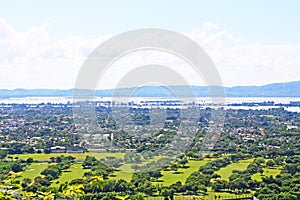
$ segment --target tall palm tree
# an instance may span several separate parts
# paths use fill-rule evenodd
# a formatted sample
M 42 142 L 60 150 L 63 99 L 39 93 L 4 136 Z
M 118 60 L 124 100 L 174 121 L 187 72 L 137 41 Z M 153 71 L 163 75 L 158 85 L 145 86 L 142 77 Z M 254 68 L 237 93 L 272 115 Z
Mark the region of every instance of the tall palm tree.
M 15 199 L 13 194 L 11 192 L 5 191 L 7 192 L 0 192 L 0 199 L 3 200 L 14 200 Z
M 21 178 L 19 177 L 23 177 L 18 173 L 16 173 L 12 171 L 9 172 L 9 177 L 11 186 L 16 186 L 18 185 L 14 184 L 16 179 Z
M 23 192 L 22 195 L 22 199 L 26 200 L 30 200 L 35 199 L 36 196 L 37 195 L 32 192 Z
M 68 187 L 64 193 L 64 196 L 67 197 L 73 198 L 76 199 L 79 197 L 80 197 L 80 195 L 84 194 L 84 187 L 81 183 L 80 185 L 73 185 Z
M 95 176 L 91 178 L 90 184 L 92 188 L 92 193 L 95 193 L 95 190 L 98 189 L 103 189 L 103 181 L 104 181 L 102 176 Z
M 51 192 L 38 192 L 38 197 L 42 198 L 44 200 L 55 200 L 55 194 L 50 191 Z

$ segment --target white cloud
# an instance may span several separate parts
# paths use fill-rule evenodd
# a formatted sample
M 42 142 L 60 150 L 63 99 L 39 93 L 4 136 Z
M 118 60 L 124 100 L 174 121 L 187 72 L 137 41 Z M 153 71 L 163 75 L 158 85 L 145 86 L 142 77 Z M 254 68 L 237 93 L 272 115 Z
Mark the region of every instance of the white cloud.
M 57 38 L 49 34 L 47 29 L 49 25 L 47 23 L 40 26 L 30 28 L 23 32 L 18 32 L 4 20 L 0 19 L 0 26 L 0 88 L 7 88 L 11 89 L 16 88 L 72 88 L 78 72 L 84 60 L 93 49 L 99 44 L 109 37 L 109 35 L 104 35 L 97 38 L 88 39 L 77 36 L 70 36 L 62 38 Z
M 213 29 L 218 27 L 218 25 L 211 22 L 207 22 L 203 23 L 203 26 L 202 27 L 207 30 Z
M 11 25 L 3 19 L 0 19 L 0 88 L 70 88 L 74 87 L 74 83 L 78 72 L 83 62 L 94 48 L 113 35 L 106 34 L 95 38 L 87 38 L 79 36 L 69 36 L 61 38 L 49 34 L 48 29 L 50 25 L 46 23 L 40 26 L 32 27 L 22 32 L 18 31 Z M 220 26 L 209 22 L 203 24 L 202 28 L 186 34 L 197 42 L 204 48 L 215 63 L 225 85 L 231 86 L 236 85 L 252 85 L 256 84 L 260 85 L 273 82 L 286 82 L 300 79 L 300 58 L 299 54 L 300 50 L 300 46 L 294 45 L 283 45 L 249 44 L 243 41 L 246 39 L 234 37 L 228 30 L 222 30 Z M 183 76 L 188 77 L 191 84 L 201 84 L 201 80 L 190 70 L 186 70 L 186 64 L 173 56 L 169 56 L 162 53 L 148 52 L 130 55 L 123 58 L 114 65 L 104 80 L 105 84 L 105 88 L 110 87 L 128 71 L 136 66 L 153 63 L 174 66 Z M 112 76 L 115 75 L 114 80 L 107 78 Z
M 300 64 L 299 59 L 300 45 L 280 45 L 258 44 L 249 44 L 245 42 L 243 38 L 237 38 L 231 35 L 228 31 L 222 30 L 210 34 L 210 31 L 199 30 L 188 35 L 197 42 L 205 49 L 216 65 L 225 85 L 229 86 L 240 85 L 260 85 L 277 82 L 286 82 L 300 80 Z

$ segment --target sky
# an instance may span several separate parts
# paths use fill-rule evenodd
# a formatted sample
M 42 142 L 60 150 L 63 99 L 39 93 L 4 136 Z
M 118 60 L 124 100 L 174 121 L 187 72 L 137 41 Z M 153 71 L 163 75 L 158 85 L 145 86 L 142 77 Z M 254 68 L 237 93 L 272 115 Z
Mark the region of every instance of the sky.
M 225 86 L 248 85 L 261 85 L 278 82 L 300 81 L 300 2 L 295 0 L 282 1 L 276 0 L 239 0 L 212 0 L 208 1 L 194 0 L 181 1 L 171 0 L 129 0 L 91 1 L 52 0 L 36 1 L 30 0 L 24 1 L 20 0 L 0 1 L 0 89 L 32 88 L 45 88 L 64 89 L 73 88 L 80 69 L 85 60 L 94 49 L 106 40 L 124 32 L 142 28 L 158 28 L 172 30 L 185 35 L 198 43 L 207 53 L 213 61 Z M 111 66 L 100 82 L 100 88 L 114 88 L 120 79 L 135 67 L 152 63 L 163 64 L 175 69 L 193 85 L 200 85 L 204 84 L 203 80 L 195 75 L 186 63 L 172 55 L 153 51 L 144 51 L 129 55 L 119 60 Z

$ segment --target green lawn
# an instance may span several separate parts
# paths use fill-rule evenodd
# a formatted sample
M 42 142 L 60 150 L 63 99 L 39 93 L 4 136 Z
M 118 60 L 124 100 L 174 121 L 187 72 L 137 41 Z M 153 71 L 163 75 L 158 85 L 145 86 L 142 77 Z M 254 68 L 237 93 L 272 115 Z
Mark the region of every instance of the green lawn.
M 76 158 L 76 160 L 84 160 L 87 155 L 96 157 L 98 159 L 105 158 L 109 156 L 113 156 L 117 158 L 124 158 L 125 153 L 116 153 L 103 152 L 99 153 L 92 153 L 70 154 L 62 153 L 40 154 L 20 154 L 10 155 L 14 158 L 19 158 L 25 160 L 29 158 L 33 158 L 35 160 L 46 160 L 44 161 L 50 160 L 51 157 L 55 157 L 64 155 L 65 156 L 72 156 Z M 81 178 L 86 170 L 81 169 L 81 163 L 76 163 L 70 167 L 71 172 L 63 172 L 62 176 L 57 180 L 53 181 L 56 183 L 58 181 L 61 183 L 72 180 L 76 178 Z M 47 167 L 49 163 L 32 163 L 25 172 L 21 172 L 21 176 L 33 179 L 37 176 L 40 175 L 41 171 Z M 110 178 L 115 180 L 122 179 L 129 181 L 131 180 L 132 174 L 135 171 L 131 168 L 131 164 L 124 164 L 113 174 L 115 175 Z M 141 164 L 143 165 L 149 162 L 157 160 L 161 158 L 161 156 L 157 156 Z
M 29 178 L 33 180 L 35 177 L 39 176 L 42 171 L 50 164 L 47 163 L 33 163 L 25 169 L 25 171 L 18 173 L 22 176 L 22 180 L 24 178 Z
M 178 174 L 174 174 L 173 172 L 169 171 L 162 171 L 163 176 L 160 178 L 158 179 L 162 181 L 163 181 L 162 184 L 167 186 L 177 182 L 178 181 L 182 181 L 180 182 L 184 183 L 188 176 L 193 173 L 193 172 L 198 171 L 199 167 L 205 165 L 205 164 L 210 161 L 208 160 L 204 159 L 206 160 L 194 161 L 196 160 L 189 160 L 189 161 L 187 165 L 190 168 L 179 168 L 178 171 L 182 173 Z
M 134 169 L 131 168 L 131 165 L 133 164 L 123 164 L 119 169 L 118 167 L 118 171 L 116 171 L 110 179 L 116 180 L 123 179 L 127 181 L 130 181 L 132 177 L 133 172 L 134 174 Z M 146 164 L 160 159 L 164 157 L 162 156 L 154 156 L 154 157 L 145 161 L 141 164 L 139 165 L 144 165 Z
M 174 174 L 170 171 L 162 171 L 163 176 L 158 180 L 163 182 L 158 182 L 156 183 L 161 183 L 164 185 L 170 185 L 177 182 L 178 181 L 180 181 L 184 183 L 186 179 L 190 174 L 199 169 L 199 167 L 204 165 L 208 162 L 211 161 L 207 159 L 205 160 L 198 161 L 192 160 L 190 160 L 187 165 L 190 168 L 181 168 L 177 170 L 182 173 L 178 174 Z M 131 164 L 124 164 L 112 175 L 115 175 L 109 178 L 115 180 L 123 179 L 127 181 L 130 181 L 134 172 L 135 171 L 131 168 Z M 154 159 L 158 159 L 161 157 L 158 157 Z M 147 162 L 143 163 L 144 164 Z
M 225 180 L 229 180 L 230 175 L 231 175 L 233 170 L 245 170 L 247 167 L 254 159 L 249 159 L 245 160 L 241 160 L 238 162 L 237 163 L 233 163 L 229 165 L 224 168 L 222 168 L 215 173 L 219 174 L 221 177 L 221 179 Z
M 117 169 L 120 171 L 116 171 L 113 175 L 115 175 L 109 178 L 115 180 L 123 179 L 127 181 L 130 181 L 132 177 L 132 175 L 134 172 L 135 171 L 131 168 L 131 164 L 124 164 L 119 168 Z
M 70 166 L 70 172 L 63 172 L 60 178 L 56 180 L 54 180 L 54 182 L 58 181 L 61 183 L 63 183 L 67 181 L 70 181 L 77 178 L 81 178 L 83 176 L 84 172 L 89 171 L 89 169 L 82 169 L 81 164 L 81 163 L 76 163 Z M 24 171 L 18 174 L 22 176 L 22 180 L 24 178 L 28 178 L 33 179 L 38 176 L 42 174 L 40 174 L 49 164 L 47 163 L 33 163 Z
M 70 181 L 78 178 L 82 178 L 84 173 L 90 171 L 90 169 L 84 169 L 81 167 L 81 163 L 76 163 L 72 165 L 71 164 L 70 171 L 66 172 L 63 172 L 59 179 L 53 181 L 53 185 L 57 185 L 58 181 L 60 183 L 70 182 Z
M 262 177 L 260 173 L 256 173 L 251 176 L 251 177 L 253 180 L 262 181 L 262 178 L 266 176 L 268 176 L 268 177 L 272 175 L 274 177 L 279 174 L 280 174 L 281 170 L 280 168 L 265 168 L 263 169 L 263 173 Z
M 163 176 L 158 180 L 164 185 L 170 185 L 178 181 L 184 183 L 188 176 L 193 172 L 198 171 L 199 167 L 204 165 L 211 160 L 205 159 L 199 161 L 191 160 L 187 163 L 188 168 L 179 168 L 178 171 L 179 173 L 174 174 L 173 172 L 169 171 L 162 171 Z M 83 154 L 25 154 L 13 155 L 13 157 L 17 157 L 25 160 L 26 159 L 31 157 L 35 160 L 48 160 L 52 157 L 63 155 L 67 156 L 69 155 L 73 156 L 78 160 L 83 160 L 87 155 L 94 156 L 99 159 L 101 158 L 105 158 L 108 156 L 113 156 L 119 158 L 124 158 L 124 153 L 85 153 Z M 236 169 L 241 170 L 245 170 L 248 165 L 254 160 L 252 158 L 247 160 L 243 160 L 232 164 L 216 172 L 221 175 L 222 179 L 228 180 L 229 176 L 231 175 L 232 171 Z M 81 163 L 77 163 L 72 165 L 69 172 L 63 172 L 62 176 L 54 183 L 58 181 L 61 183 L 72 180 L 76 178 L 81 178 L 86 170 L 81 168 Z M 21 174 L 23 178 L 29 178 L 33 179 L 37 176 L 40 175 L 41 171 L 47 167 L 49 163 L 32 163 L 25 172 L 22 172 Z M 119 169 L 119 171 L 116 171 L 111 179 L 123 179 L 130 182 L 134 170 L 132 169 L 130 164 L 123 164 Z M 271 169 L 268 173 L 273 174 L 279 173 Z M 154 160 L 160 158 L 153 158 Z

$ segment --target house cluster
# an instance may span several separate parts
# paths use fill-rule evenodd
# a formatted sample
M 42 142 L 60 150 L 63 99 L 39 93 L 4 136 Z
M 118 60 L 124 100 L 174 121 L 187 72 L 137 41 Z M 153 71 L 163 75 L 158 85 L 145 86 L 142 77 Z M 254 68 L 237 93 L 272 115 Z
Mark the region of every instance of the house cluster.
M 299 127 L 295 125 L 287 125 L 286 131 L 287 130 L 299 130 Z
M 233 135 L 239 137 L 240 139 L 245 141 L 254 140 L 254 141 L 257 140 L 261 139 L 264 134 L 264 130 L 263 128 L 245 127 L 238 127 L 240 128 L 233 129 L 228 133 L 231 135 Z

